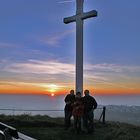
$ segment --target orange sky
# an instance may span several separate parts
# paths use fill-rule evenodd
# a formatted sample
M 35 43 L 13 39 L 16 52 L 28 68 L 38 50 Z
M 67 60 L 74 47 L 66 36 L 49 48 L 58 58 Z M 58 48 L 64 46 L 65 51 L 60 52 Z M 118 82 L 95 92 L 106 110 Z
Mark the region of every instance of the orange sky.
M 72 88 L 73 90 L 72 85 L 66 86 L 67 85 L 53 84 L 35 83 L 27 83 L 13 82 L 9 82 L 1 84 L 0 85 L 0 94 L 47 94 L 51 95 L 53 92 L 56 95 L 67 94 Z M 117 88 L 115 86 L 113 87 L 101 86 L 97 85 L 96 87 L 90 86 L 85 86 L 84 90 L 85 89 L 89 89 L 91 93 L 95 94 L 96 95 L 102 95 L 115 94 L 113 95 L 120 94 L 140 94 L 140 89 L 136 88 L 123 87 Z

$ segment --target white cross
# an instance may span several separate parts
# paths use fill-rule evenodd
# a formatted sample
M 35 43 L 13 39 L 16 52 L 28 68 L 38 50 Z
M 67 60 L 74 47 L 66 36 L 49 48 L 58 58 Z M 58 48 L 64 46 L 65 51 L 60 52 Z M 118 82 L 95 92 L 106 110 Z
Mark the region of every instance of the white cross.
M 89 12 L 85 13 L 83 12 L 83 8 L 84 0 L 76 0 L 77 6 L 76 15 L 70 17 L 64 18 L 64 23 L 67 24 L 72 22 L 76 22 L 76 93 L 79 92 L 81 92 L 83 95 L 83 24 L 84 19 L 90 18 L 92 17 L 96 17 L 97 15 L 97 11 L 93 10 Z

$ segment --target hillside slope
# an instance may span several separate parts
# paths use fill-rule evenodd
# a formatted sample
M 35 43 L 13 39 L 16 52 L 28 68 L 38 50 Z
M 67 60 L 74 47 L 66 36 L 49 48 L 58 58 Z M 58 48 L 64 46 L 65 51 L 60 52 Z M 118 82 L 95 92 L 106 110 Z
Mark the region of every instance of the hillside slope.
M 15 127 L 21 132 L 39 140 L 94 140 L 92 139 L 97 140 L 140 140 L 140 127 L 122 123 L 116 122 L 108 122 L 104 125 L 98 122 L 95 122 L 95 132 L 92 134 L 76 134 L 72 127 L 70 130 L 64 130 L 63 123 L 63 119 L 61 118 L 51 118 L 47 116 L 30 116 L 26 115 L 16 116 L 8 116 L 0 115 L 0 121 L 6 123 Z

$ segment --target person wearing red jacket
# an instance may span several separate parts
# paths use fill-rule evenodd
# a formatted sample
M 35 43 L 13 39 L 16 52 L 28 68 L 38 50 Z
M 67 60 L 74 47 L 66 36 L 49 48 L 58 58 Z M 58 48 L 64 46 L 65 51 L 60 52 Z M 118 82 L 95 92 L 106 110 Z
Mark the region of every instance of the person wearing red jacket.
M 78 91 L 75 97 L 75 101 L 73 105 L 73 109 L 72 114 L 74 118 L 74 127 L 77 133 L 79 133 L 81 130 L 81 120 L 84 114 L 84 110 L 83 99 L 81 96 L 81 93 L 79 92 Z

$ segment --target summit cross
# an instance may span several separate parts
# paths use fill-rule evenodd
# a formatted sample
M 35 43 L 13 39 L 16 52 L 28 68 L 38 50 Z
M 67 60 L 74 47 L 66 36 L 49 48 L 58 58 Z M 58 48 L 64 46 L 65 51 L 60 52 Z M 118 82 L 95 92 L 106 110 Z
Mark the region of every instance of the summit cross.
M 76 90 L 76 93 L 80 91 L 83 96 L 83 28 L 84 20 L 92 17 L 96 17 L 97 15 L 97 11 L 95 10 L 93 10 L 89 12 L 83 12 L 83 8 L 84 0 L 76 0 L 76 5 L 77 3 L 76 9 L 77 7 L 76 11 L 76 15 L 70 17 L 64 18 L 64 23 L 67 24 L 72 22 L 76 22 L 76 88 L 75 86 Z

